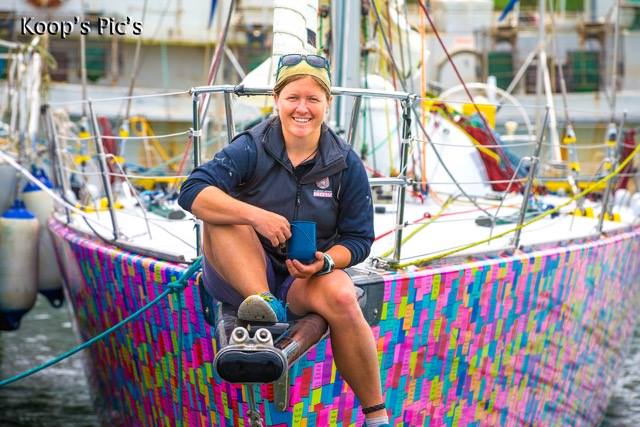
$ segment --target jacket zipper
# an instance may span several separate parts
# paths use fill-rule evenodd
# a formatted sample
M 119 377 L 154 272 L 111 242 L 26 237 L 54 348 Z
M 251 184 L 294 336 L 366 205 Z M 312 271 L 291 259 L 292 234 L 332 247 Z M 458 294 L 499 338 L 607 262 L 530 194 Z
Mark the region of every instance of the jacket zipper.
M 301 185 L 300 181 L 296 176 L 296 193 L 294 211 L 293 220 L 297 220 L 298 216 L 298 211 L 301 204 Z

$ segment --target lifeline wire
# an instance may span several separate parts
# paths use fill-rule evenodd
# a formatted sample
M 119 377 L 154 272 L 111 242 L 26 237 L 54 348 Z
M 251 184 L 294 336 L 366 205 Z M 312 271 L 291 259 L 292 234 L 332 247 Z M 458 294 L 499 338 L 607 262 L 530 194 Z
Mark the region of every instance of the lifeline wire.
M 438 255 L 419 259 L 410 262 L 402 263 L 389 263 L 396 268 L 404 268 L 410 266 L 414 266 L 443 258 L 473 247 L 480 245 L 505 236 L 534 223 L 548 216 L 560 211 L 560 210 L 597 189 L 601 185 L 607 182 L 622 171 L 626 166 L 640 151 L 640 145 L 638 145 L 618 166 L 615 170 L 598 181 L 592 184 L 586 189 L 572 197 L 566 202 L 546 211 L 523 224 L 489 238 L 474 242 L 452 250 L 446 251 Z
M 463 196 L 464 196 L 474 204 L 474 201 L 464 190 L 458 183 L 453 175 L 446 165 L 435 146 L 432 145 L 434 153 L 445 171 L 450 177 Z M 416 118 L 416 122 L 426 138 L 431 144 L 431 139 L 427 133 L 425 128 L 421 121 L 421 117 L 416 110 L 415 105 L 410 105 L 410 108 Z M 384 31 L 379 32 L 382 36 L 386 47 L 389 53 L 389 56 L 396 73 L 400 74 L 399 69 L 393 57 L 391 48 Z M 382 29 L 382 23 L 375 0 L 372 5 L 378 24 Z M 478 205 L 475 206 L 484 212 L 487 216 L 491 217 L 491 214 Z M 406 93 L 406 88 L 403 81 L 400 80 L 403 89 Z M 492 137 L 493 137 L 493 133 L 489 132 Z M 471 97 L 471 99 L 475 106 L 475 103 Z M 481 113 L 480 117 L 484 117 Z M 494 138 L 494 143 L 496 142 Z

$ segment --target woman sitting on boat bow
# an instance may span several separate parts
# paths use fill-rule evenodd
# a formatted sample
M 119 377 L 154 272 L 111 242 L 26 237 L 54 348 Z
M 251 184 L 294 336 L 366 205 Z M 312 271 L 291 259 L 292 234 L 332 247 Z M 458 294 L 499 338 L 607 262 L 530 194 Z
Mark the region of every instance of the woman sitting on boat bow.
M 210 161 L 195 169 L 182 186 L 179 204 L 203 221 L 203 249 L 206 260 L 203 270 L 203 281 L 206 289 L 215 299 L 238 307 L 238 317 L 244 320 L 263 321 L 286 321 L 287 309 L 294 317 L 314 311 L 329 322 L 333 356 L 338 369 L 362 404 L 368 426 L 386 425 L 388 421 L 382 398 L 377 350 L 372 332 L 359 307 L 353 282 L 343 269 L 361 262 L 368 256 L 374 235 L 372 201 L 366 172 L 356 153 L 323 122 L 331 101 L 329 64 L 325 58 L 314 55 L 289 54 L 280 58 L 273 95 L 278 114 L 240 134 Z M 317 225 L 317 249 L 314 261 L 308 264 L 287 258 L 285 242 L 291 237 L 291 224 L 295 220 L 314 221 Z

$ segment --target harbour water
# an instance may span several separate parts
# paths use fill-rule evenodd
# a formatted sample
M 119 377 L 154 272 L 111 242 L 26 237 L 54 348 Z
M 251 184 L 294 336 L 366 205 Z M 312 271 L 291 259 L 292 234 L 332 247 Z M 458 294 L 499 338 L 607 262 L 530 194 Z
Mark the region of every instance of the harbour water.
M 99 422 L 93 407 L 83 367 L 83 354 L 79 353 L 39 373 L 0 389 L 0 425 L 8 427 L 73 426 L 83 427 L 98 426 Z M 0 377 L 4 379 L 38 365 L 68 350 L 77 344 L 76 337 L 72 329 L 71 317 L 67 305 L 59 309 L 54 308 L 40 295 L 36 307 L 23 318 L 20 330 L 13 332 L 0 332 Z
M 92 404 L 83 368 L 82 354 L 78 354 L 59 364 L 0 390 L 0 425 L 7 427 L 74 426 L 83 427 L 100 426 Z M 0 333 L 0 378 L 4 379 L 44 362 L 73 347 L 76 342 L 67 306 L 60 309 L 53 308 L 40 296 L 36 307 L 24 318 L 20 331 Z M 606 416 L 600 427 L 630 427 L 640 425 L 640 328 L 637 328 L 628 350 L 628 355 L 620 372 L 620 377 L 607 410 Z
M 629 345 L 627 356 L 620 370 L 618 381 L 606 412 L 606 416 L 600 427 L 634 427 L 640 425 L 640 324 L 636 328 L 633 338 Z

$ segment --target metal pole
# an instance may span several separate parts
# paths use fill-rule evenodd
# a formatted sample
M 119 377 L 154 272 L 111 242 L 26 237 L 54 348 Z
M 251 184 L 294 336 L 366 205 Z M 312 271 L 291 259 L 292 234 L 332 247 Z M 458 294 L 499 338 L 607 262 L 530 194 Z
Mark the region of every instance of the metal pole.
M 193 159 L 194 169 L 201 164 L 200 141 L 200 129 L 199 106 L 200 100 L 198 94 L 192 94 L 192 125 Z M 200 221 L 196 221 L 195 225 L 196 241 L 196 253 L 198 257 L 202 254 L 202 233 Z
M 357 131 L 358 118 L 360 112 L 362 101 L 362 96 L 356 96 L 354 102 L 352 109 L 352 112 L 349 129 L 348 130 L 347 141 L 350 146 L 353 147 L 354 141 Z
M 56 176 L 57 186 L 62 189 L 62 196 L 63 200 L 67 201 L 66 197 L 69 191 L 67 179 L 62 168 L 60 149 L 53 123 L 50 106 L 45 104 L 42 108 L 45 122 L 45 129 L 49 137 L 49 141 L 51 145 L 52 159 L 52 165 L 55 178 Z M 67 206 L 64 207 L 68 225 L 71 221 L 70 212 Z
M 546 50 L 542 49 L 539 56 L 542 69 L 544 91 L 547 103 L 550 109 L 549 126 L 549 134 L 551 141 L 551 159 L 557 162 L 562 162 L 562 160 L 559 137 L 557 130 L 557 124 L 555 107 L 553 99 L 553 92 L 550 79 L 549 70 L 547 66 L 547 59 Z
M 396 218 L 396 228 L 393 258 L 394 262 L 399 263 L 401 255 L 402 238 L 404 222 L 404 213 L 406 193 L 406 170 L 408 165 L 408 157 L 411 133 L 411 99 L 408 98 L 402 101 L 402 111 L 403 122 L 401 150 L 401 160 L 399 178 L 405 181 L 404 184 L 398 187 L 398 194 Z
M 250 427 L 263 427 L 262 419 L 255 400 L 255 384 L 246 384 L 248 397 L 249 397 L 249 410 L 248 412 Z
M 272 87 L 266 86 L 223 85 L 214 85 L 212 86 L 198 86 L 191 89 L 191 94 L 218 93 L 232 93 L 239 96 L 273 95 Z M 379 98 L 399 100 L 401 101 L 406 99 L 410 96 L 415 96 L 415 94 L 402 91 L 391 91 L 334 86 L 331 87 L 331 95 L 339 95 L 362 96 L 368 98 Z
M 113 230 L 114 240 L 117 240 L 119 236 L 119 230 L 115 213 L 112 189 L 108 175 L 108 169 L 104 149 L 96 116 L 92 105 L 92 101 L 88 99 L 87 103 L 91 119 L 91 123 L 93 128 L 94 138 L 102 182 L 106 197 Z
M 598 234 L 603 232 L 603 224 L 605 216 L 609 213 L 609 205 L 615 179 L 615 177 L 608 180 L 603 198 L 600 215 L 598 220 L 597 229 Z M 613 155 L 610 159 L 611 165 L 610 173 L 616 169 L 618 164 L 621 151 L 621 135 L 626 119 L 626 111 L 625 111 L 622 118 L 619 129 L 618 128 L 616 139 L 616 149 L 613 153 Z
M 232 142 L 231 141 L 235 135 L 235 126 L 232 112 L 231 95 L 229 92 L 224 92 L 224 102 L 226 121 L 227 128 L 228 142 Z
M 340 28 L 341 31 L 332 32 L 332 64 L 333 68 L 332 75 L 335 84 L 339 86 L 360 87 L 360 20 L 361 0 L 348 0 L 331 2 L 331 22 L 332 28 Z M 335 103 L 333 111 L 336 131 L 340 133 L 344 130 L 347 123 L 348 113 L 352 107 L 352 98 L 338 98 Z
M 53 182 L 56 187 L 62 188 L 62 183 L 61 170 L 58 165 L 57 158 L 57 144 L 52 141 L 53 138 L 49 118 L 49 110 L 50 108 L 48 104 L 43 104 L 40 109 L 41 117 L 44 123 L 44 128 L 47 139 L 52 142 L 48 146 L 49 150 L 48 151 L 50 162 L 52 166 L 53 178 Z
M 513 240 L 513 246 L 517 249 L 519 248 L 521 229 L 524 222 L 525 215 L 528 208 L 528 202 L 532 191 L 533 181 L 535 176 L 545 132 L 548 122 L 550 109 L 548 105 L 545 110 L 545 115 L 543 125 L 540 131 L 537 145 L 535 149 L 535 152 L 531 159 L 531 164 L 528 179 L 526 185 L 521 208 L 518 219 L 518 223 Z
M 543 58 L 546 62 L 546 55 L 542 55 L 545 50 L 545 0 L 539 0 L 538 3 L 539 22 L 538 29 L 538 45 L 539 49 L 537 57 L 536 88 L 536 108 L 535 112 L 536 120 L 536 126 L 539 130 L 541 125 L 540 118 L 540 111 L 538 107 L 541 104 L 543 88 L 543 67 L 546 67 L 546 63 L 543 65 Z
M 618 63 L 619 37 L 620 6 L 620 0 L 616 0 L 615 3 L 616 16 L 615 14 L 613 49 L 612 67 L 611 86 L 611 120 L 612 122 L 615 115 L 617 93 L 617 85 Z
M 531 52 L 530 52 L 519 69 L 514 77 L 505 91 L 510 95 L 513 91 L 525 74 L 525 73 L 529 66 L 533 61 L 533 60 L 539 56 L 540 47 L 538 47 Z M 503 105 L 499 105 L 499 109 L 500 107 Z
M 80 36 L 80 62 L 81 86 L 82 100 L 87 100 L 87 79 L 86 56 L 86 37 L 81 31 Z M 84 21 L 84 13 L 85 7 L 84 0 L 81 0 L 81 20 Z M 83 116 L 86 117 L 87 111 L 86 104 L 82 102 L 82 108 Z

